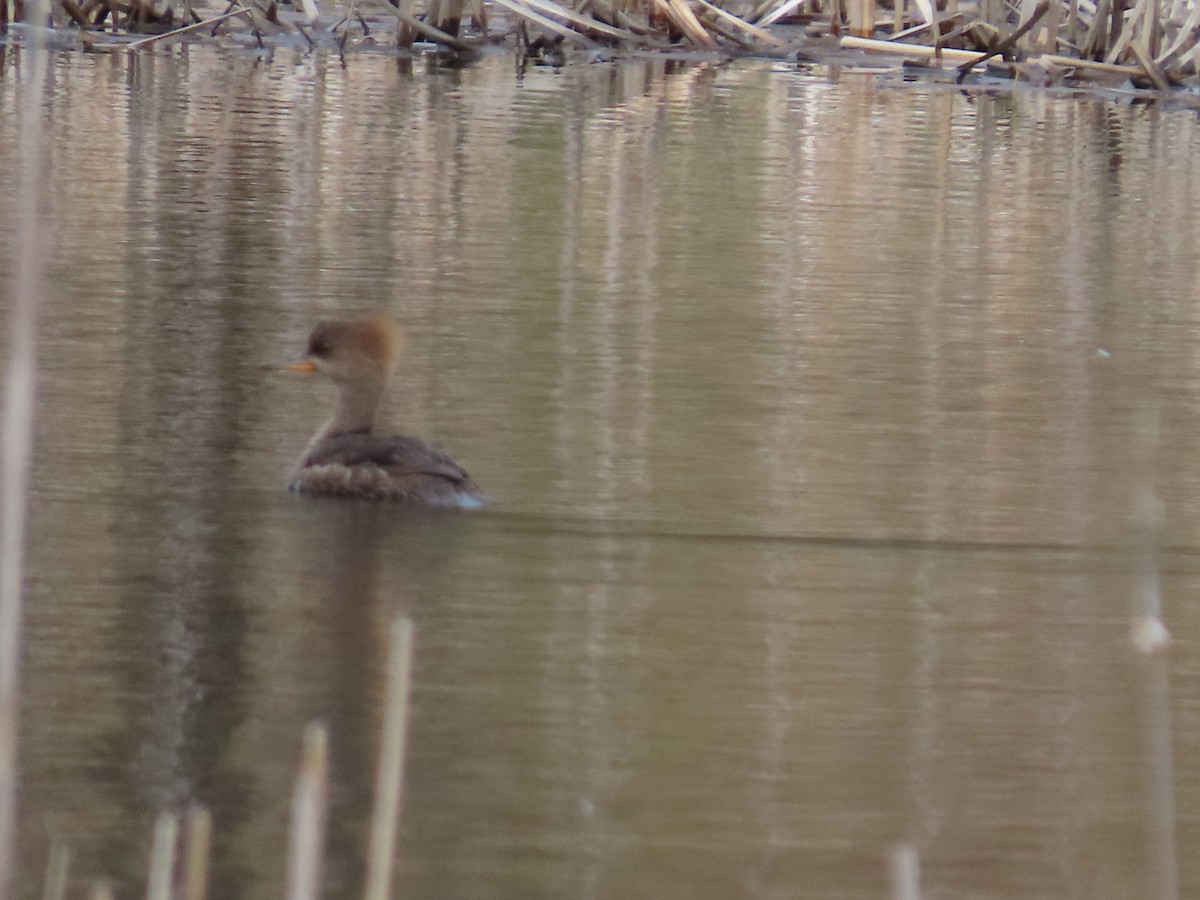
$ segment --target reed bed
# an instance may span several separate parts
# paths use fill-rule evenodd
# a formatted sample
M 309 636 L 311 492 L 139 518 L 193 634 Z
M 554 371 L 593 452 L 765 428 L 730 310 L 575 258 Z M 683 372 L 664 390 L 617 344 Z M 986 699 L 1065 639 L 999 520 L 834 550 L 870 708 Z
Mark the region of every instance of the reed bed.
M 386 687 L 380 706 L 381 729 L 373 810 L 368 841 L 363 900 L 389 900 L 393 894 L 396 843 L 398 838 L 409 713 L 414 631 L 411 621 L 400 616 L 391 628 Z M 316 900 L 320 897 L 328 796 L 329 730 L 322 721 L 307 724 L 292 800 L 284 900 Z M 208 808 L 194 802 L 181 814 L 171 811 L 160 812 L 153 827 L 147 867 L 145 897 L 149 900 L 208 900 L 213 820 Z M 71 894 L 71 848 L 55 840 L 50 849 L 42 895 L 43 900 L 61 900 Z M 91 900 L 111 900 L 114 894 L 109 882 L 95 879 L 85 887 Z
M 280 45 L 329 46 L 344 51 L 365 40 L 377 47 L 385 35 L 401 48 L 434 48 L 461 60 L 489 44 L 511 44 L 522 62 L 561 66 L 573 57 L 588 60 L 626 51 L 685 51 L 724 57 L 748 54 L 843 65 L 864 64 L 877 68 L 912 66 L 945 70 L 962 79 L 988 62 L 986 74 L 1050 84 L 1059 81 L 1122 83 L 1161 91 L 1197 86 L 1197 62 L 1200 51 L 1200 0 L 760 0 L 576 0 L 320 0 L 235 0 L 201 12 L 197 0 L 52 0 L 51 24 L 57 29 L 71 30 L 86 49 L 146 49 L 167 40 L 204 40 L 226 35 L 267 48 Z M 26 17 L 26 0 L 0 0 L 0 32 Z

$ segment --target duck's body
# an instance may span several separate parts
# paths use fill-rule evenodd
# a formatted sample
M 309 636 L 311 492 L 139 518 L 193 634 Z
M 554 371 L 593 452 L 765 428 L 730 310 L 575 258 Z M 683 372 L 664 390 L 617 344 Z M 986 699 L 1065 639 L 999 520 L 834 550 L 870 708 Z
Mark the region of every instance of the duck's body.
M 395 327 L 385 318 L 374 317 L 352 321 L 324 322 L 315 326 L 302 361 L 288 367 L 292 371 L 321 373 L 332 379 L 339 389 L 333 416 L 312 439 L 291 478 L 288 489 L 305 494 L 420 503 L 435 506 L 477 508 L 483 505 L 483 497 L 467 473 L 444 453 L 415 437 L 374 433 L 376 409 L 388 376 L 394 367 L 396 346 Z
M 335 433 L 313 443 L 303 456 L 289 483 L 289 489 L 298 493 L 422 503 L 439 506 L 478 507 L 483 504 L 478 489 L 467 473 L 444 453 L 415 437 L 355 431 Z

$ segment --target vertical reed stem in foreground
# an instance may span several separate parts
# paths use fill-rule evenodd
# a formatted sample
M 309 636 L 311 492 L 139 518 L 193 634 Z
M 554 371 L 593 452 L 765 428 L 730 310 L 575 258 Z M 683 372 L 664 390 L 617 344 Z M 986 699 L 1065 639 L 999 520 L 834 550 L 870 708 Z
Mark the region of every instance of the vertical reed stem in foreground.
M 9 897 L 13 879 L 16 810 L 18 798 L 17 741 L 19 706 L 19 670 L 22 621 L 22 593 L 29 469 L 32 448 L 36 363 L 36 309 L 41 290 L 41 220 L 39 206 L 41 191 L 41 104 L 46 75 L 47 63 L 41 28 L 28 28 L 21 58 L 22 82 L 18 89 L 20 157 L 14 299 L 10 312 L 10 341 L 2 426 L 3 463 L 0 478 L 0 647 L 0 897 Z M 30 0 L 27 12 L 36 24 L 47 21 L 48 0 Z
M 392 625 L 385 703 L 385 717 L 381 738 L 367 868 L 367 880 L 364 900 L 390 900 L 393 877 L 396 837 L 398 831 L 402 797 L 413 646 L 413 623 L 406 618 L 398 617 Z
M 43 893 L 43 900 L 63 900 L 66 892 L 71 855 L 70 847 L 58 840 L 53 840 L 51 845 Z
M 905 843 L 896 846 L 893 850 L 889 863 L 889 899 L 894 900 L 920 900 L 919 873 L 919 863 L 916 849 L 910 844 Z
M 152 849 L 149 866 L 146 896 L 147 900 L 171 900 L 172 890 L 172 879 L 174 868 L 178 830 L 178 818 L 174 813 L 164 812 L 159 814 L 155 824 Z
M 209 863 L 211 847 L 211 815 L 207 808 L 198 804 L 192 804 L 188 810 L 186 819 L 187 827 L 187 839 L 182 900 L 205 900 L 207 894 Z
M 328 729 L 322 722 L 311 722 L 305 729 L 303 756 L 293 795 L 286 900 L 318 900 L 320 886 L 327 793 Z

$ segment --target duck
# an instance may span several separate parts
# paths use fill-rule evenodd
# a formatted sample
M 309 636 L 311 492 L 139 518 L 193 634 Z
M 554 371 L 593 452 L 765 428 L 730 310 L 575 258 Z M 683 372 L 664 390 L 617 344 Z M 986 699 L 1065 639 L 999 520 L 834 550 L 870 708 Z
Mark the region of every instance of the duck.
M 361 318 L 319 321 L 312 330 L 302 358 L 283 367 L 293 373 L 324 375 L 338 388 L 331 418 L 314 435 L 289 479 L 288 490 L 301 495 L 385 500 L 430 506 L 477 509 L 485 505 L 482 493 L 466 471 L 441 450 L 414 436 L 378 434 L 375 430 L 377 408 L 398 359 L 399 330 L 386 314 L 372 314 Z

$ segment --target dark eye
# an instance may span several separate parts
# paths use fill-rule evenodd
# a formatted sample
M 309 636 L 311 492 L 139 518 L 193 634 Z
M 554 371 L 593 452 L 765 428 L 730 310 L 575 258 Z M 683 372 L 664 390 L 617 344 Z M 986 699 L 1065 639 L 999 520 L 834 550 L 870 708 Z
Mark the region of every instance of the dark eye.
M 324 339 L 316 339 L 310 342 L 307 355 L 323 359 L 329 357 L 332 351 L 331 346 Z

